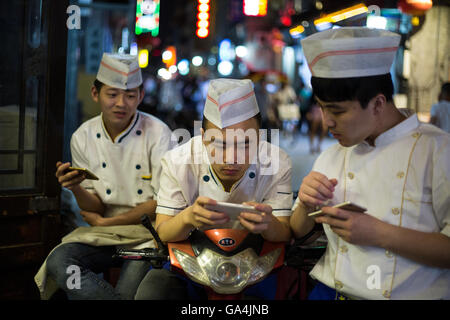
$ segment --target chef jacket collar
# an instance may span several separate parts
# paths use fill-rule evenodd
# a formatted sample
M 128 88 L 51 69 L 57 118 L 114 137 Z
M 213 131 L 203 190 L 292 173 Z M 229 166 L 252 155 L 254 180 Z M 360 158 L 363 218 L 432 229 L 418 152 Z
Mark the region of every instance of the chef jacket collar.
M 374 143 L 375 147 L 379 147 L 388 145 L 400 138 L 405 136 L 418 127 L 420 123 L 416 114 L 409 115 L 405 110 L 399 109 L 401 113 L 409 117 L 401 122 L 395 126 L 389 129 L 381 134 L 376 138 Z M 360 143 L 366 147 L 370 145 L 365 141 Z
M 240 185 L 244 178 L 252 173 L 255 174 L 256 171 L 254 167 L 256 165 L 252 164 L 249 167 L 240 179 L 234 183 L 230 189 L 230 193 L 231 193 Z M 214 181 L 216 185 L 220 187 L 226 192 L 224 187 L 221 181 L 215 172 L 211 165 L 209 165 L 208 169 L 213 181 Z
M 139 111 L 136 111 L 130 123 L 127 128 L 120 133 L 116 138 L 114 142 L 112 140 L 108 133 L 104 124 L 103 117 L 103 113 L 101 113 L 101 125 L 105 135 L 107 139 L 111 141 L 114 143 L 121 143 L 123 139 L 127 137 L 136 126 L 140 117 Z

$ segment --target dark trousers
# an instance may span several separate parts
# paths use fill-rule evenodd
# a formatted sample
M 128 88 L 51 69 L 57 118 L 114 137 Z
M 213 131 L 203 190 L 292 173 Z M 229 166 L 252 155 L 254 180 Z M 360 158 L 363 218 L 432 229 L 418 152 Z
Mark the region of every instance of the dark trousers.
M 100 300 L 104 299 L 109 300 L 123 299 L 130 300 L 134 298 L 137 288 L 147 272 L 150 266 L 150 262 L 134 261 L 122 261 L 113 259 L 112 256 L 115 252 L 116 246 L 95 246 L 79 243 L 67 243 L 60 246 L 54 250 L 47 260 L 47 269 L 49 274 L 56 282 L 61 289 L 65 291 L 69 299 Z M 101 277 L 100 273 L 111 267 L 121 267 L 121 272 L 117 284 L 115 288 Z M 70 277 L 74 275 L 73 270 L 73 266 L 80 270 L 80 284 L 79 289 L 70 285 L 71 280 Z

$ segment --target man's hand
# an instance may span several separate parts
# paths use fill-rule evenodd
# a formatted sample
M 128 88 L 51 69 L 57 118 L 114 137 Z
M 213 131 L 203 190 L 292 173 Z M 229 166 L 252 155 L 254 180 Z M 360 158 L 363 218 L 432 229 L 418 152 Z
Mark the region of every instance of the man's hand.
M 82 216 L 84 221 L 91 225 L 92 226 L 105 226 L 105 223 L 106 219 L 99 214 L 95 212 L 83 211 L 83 210 L 79 212 Z
M 311 171 L 303 180 L 299 190 L 298 197 L 300 202 L 290 218 L 290 225 L 294 235 L 297 238 L 302 238 L 312 231 L 317 220 L 307 216 L 307 214 L 312 212 L 324 205 L 326 201 L 333 198 L 333 194 L 338 181 L 335 179 L 329 179 L 324 175 L 315 171 Z M 308 242 L 316 239 L 320 233 L 317 232 L 307 240 Z
M 75 170 L 73 171 L 68 171 L 67 173 L 67 170 L 70 166 L 70 162 L 65 163 L 63 164 L 62 162 L 58 161 L 56 164 L 56 168 L 57 168 L 55 176 L 57 177 L 58 181 L 61 185 L 63 187 L 67 188 L 71 190 L 75 187 L 77 187 L 85 178 L 85 174 Z
M 381 246 L 381 232 L 386 223 L 366 213 L 362 213 L 331 207 L 323 207 L 322 210 L 327 215 L 315 218 L 315 222 L 328 224 L 335 233 L 344 240 L 350 243 L 358 245 Z
M 262 212 L 259 215 L 258 213 L 242 212 L 238 217 L 239 222 L 240 220 L 241 225 L 253 233 L 261 233 L 269 229 L 270 224 L 275 218 L 272 213 L 272 208 L 270 205 L 262 204 L 254 202 L 245 202 L 242 204 L 256 207 L 254 208 Z
M 329 179 L 324 175 L 318 172 L 312 171 L 304 178 L 300 187 L 298 196 L 302 204 L 310 208 L 314 208 L 317 206 L 323 205 L 325 201 L 333 198 L 333 193 L 338 182 L 336 179 Z
M 186 217 L 185 223 L 191 225 L 196 228 L 199 228 L 205 226 L 209 226 L 220 225 L 225 223 L 229 221 L 229 218 L 227 214 L 208 210 L 209 209 L 204 208 L 204 205 L 209 204 L 214 204 L 218 203 L 214 200 L 206 197 L 198 197 L 192 206 L 189 207 L 190 209 Z

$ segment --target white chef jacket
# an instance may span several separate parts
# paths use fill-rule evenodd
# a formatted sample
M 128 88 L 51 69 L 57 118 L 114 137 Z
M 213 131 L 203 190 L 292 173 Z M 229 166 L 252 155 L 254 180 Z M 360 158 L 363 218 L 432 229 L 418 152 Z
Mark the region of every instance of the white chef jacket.
M 99 180 L 85 180 L 80 184 L 88 191 L 97 194 L 105 205 L 105 217 L 116 216 L 156 197 L 160 183 L 160 174 L 161 170 L 160 161 L 165 152 L 170 149 L 174 144 L 171 139 L 171 130 L 162 121 L 151 115 L 137 110 L 129 126 L 112 141 L 104 126 L 101 114 L 87 121 L 80 126 L 73 135 L 71 140 L 72 166 L 87 168 L 99 177 Z
M 424 232 L 439 232 L 450 237 L 450 135 L 428 124 L 419 123 L 417 115 L 413 115 L 376 138 L 374 148 L 366 142 L 347 148 L 337 144 L 329 148 L 318 157 L 312 169 L 338 181 L 330 206 L 345 201 L 352 201 L 368 209 L 367 214 L 394 225 Z M 312 277 L 350 297 L 366 299 L 450 299 L 450 270 L 431 267 L 420 264 L 378 247 L 355 245 L 346 242 L 330 229 L 330 225 L 324 224 L 324 229 L 329 242 L 325 253 L 310 273 Z M 373 276 L 381 274 L 379 286 Z M 299 204 L 298 197 L 293 209 Z
M 219 201 L 235 203 L 241 203 L 247 201 L 253 201 L 270 205 L 275 216 L 290 216 L 293 199 L 291 187 L 291 162 L 289 156 L 279 148 L 264 141 L 260 143 L 259 150 L 265 159 L 257 163 L 251 164 L 241 179 L 234 184 L 229 192 L 225 191 L 220 181 L 211 167 L 206 148 L 203 144 L 201 136 L 195 136 L 186 143 L 166 153 L 162 160 L 161 186 L 157 198 L 158 205 L 156 210 L 157 214 L 175 215 L 194 203 L 198 196 L 204 196 Z M 277 174 L 263 175 L 262 163 L 266 166 L 272 165 L 274 161 L 279 161 Z M 229 224 L 221 225 L 222 228 L 239 228 L 239 224 L 230 220 Z M 277 160 L 269 155 L 276 155 Z

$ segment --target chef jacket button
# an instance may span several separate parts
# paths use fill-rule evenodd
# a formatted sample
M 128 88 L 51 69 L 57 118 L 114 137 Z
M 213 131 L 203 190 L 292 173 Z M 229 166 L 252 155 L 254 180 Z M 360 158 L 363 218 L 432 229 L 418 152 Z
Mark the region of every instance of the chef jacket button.
M 138 170 L 142 168 L 141 167 L 138 163 L 136 166 L 137 171 Z
M 392 208 L 392 212 L 394 215 L 398 215 L 400 212 L 399 208 Z
M 104 168 L 106 168 L 106 163 L 104 161 L 102 164 L 103 169 Z
M 401 171 L 397 173 L 397 177 L 401 179 L 402 178 L 403 178 L 405 174 L 403 173 L 405 172 Z
M 141 133 L 141 130 L 137 130 L 136 133 L 137 135 L 141 135 L 142 131 Z
M 391 294 L 391 292 L 387 290 L 384 290 L 383 292 L 383 296 L 388 299 L 390 298 Z
M 348 251 L 348 247 L 346 245 L 342 245 L 344 246 L 341 246 L 339 250 L 340 250 L 341 253 L 346 253 Z
M 140 189 L 138 189 L 137 193 L 140 194 L 142 194 L 144 192 Z
M 203 176 L 203 180 L 206 182 L 208 182 L 210 179 L 208 175 L 204 175 L 206 176 Z
M 101 136 L 100 132 L 99 134 L 98 132 L 96 136 L 98 137 L 96 138 L 98 138 L 102 137 Z
M 392 258 L 393 256 L 392 251 L 391 253 L 388 249 L 387 251 L 386 249 L 385 254 L 388 258 Z
M 336 290 L 341 290 L 343 287 L 343 283 L 337 280 L 335 282 L 335 286 Z
M 106 192 L 109 196 L 111 194 L 111 190 L 109 189 L 107 189 Z
M 354 174 L 351 172 L 349 172 L 348 175 L 349 179 L 353 179 L 354 178 Z
M 419 135 L 419 133 L 417 132 L 413 133 L 412 136 L 413 138 L 417 138 Z
M 254 172 L 250 172 L 249 175 L 249 176 L 251 179 L 255 178 L 256 174 Z

